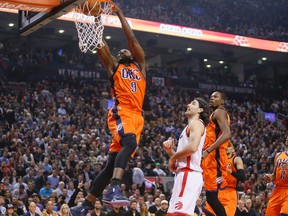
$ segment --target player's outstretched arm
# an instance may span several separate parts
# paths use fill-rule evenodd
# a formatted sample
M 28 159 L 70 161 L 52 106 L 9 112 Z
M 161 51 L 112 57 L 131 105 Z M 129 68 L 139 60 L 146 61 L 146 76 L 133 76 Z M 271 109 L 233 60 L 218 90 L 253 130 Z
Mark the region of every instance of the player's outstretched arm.
M 108 45 L 106 41 L 103 39 L 104 46 L 102 48 L 98 49 L 97 50 L 98 56 L 101 62 L 106 69 L 108 74 L 109 79 L 113 74 L 116 69 L 116 68 L 118 64 L 117 60 L 111 53 Z
M 214 143 L 214 144 L 209 147 L 209 152 L 211 152 L 216 149 L 220 147 L 223 144 L 229 139 L 231 138 L 231 133 L 230 128 L 228 122 L 228 118 L 226 112 L 222 109 L 217 109 L 215 112 L 214 116 L 214 120 L 216 120 L 222 132 L 220 136 L 218 138 Z
M 129 25 L 129 24 L 120 8 L 116 6 L 114 6 L 114 10 L 118 16 L 120 21 L 122 25 L 122 28 L 128 41 L 129 50 L 130 50 L 133 56 L 133 59 L 138 63 L 141 68 L 142 73 L 146 78 L 146 71 L 145 56 L 144 51 L 138 41 L 134 34 L 134 33 Z

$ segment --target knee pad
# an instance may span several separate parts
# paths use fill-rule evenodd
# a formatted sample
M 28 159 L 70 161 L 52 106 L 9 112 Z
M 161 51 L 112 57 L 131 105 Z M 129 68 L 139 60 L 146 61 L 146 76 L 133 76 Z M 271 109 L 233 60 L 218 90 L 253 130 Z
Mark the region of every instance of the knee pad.
M 136 139 L 136 138 L 135 134 L 128 134 L 126 135 L 121 138 L 120 144 L 124 149 L 125 147 L 126 151 L 131 151 L 131 153 L 133 153 L 137 146 Z
M 137 145 L 136 142 L 136 136 L 133 134 L 129 134 L 121 138 L 121 142 L 120 143 L 122 147 L 121 151 L 118 154 L 115 161 L 115 166 L 116 168 L 119 167 L 123 169 L 125 169 L 126 166 L 129 159 L 130 159 L 131 155 L 135 150 Z

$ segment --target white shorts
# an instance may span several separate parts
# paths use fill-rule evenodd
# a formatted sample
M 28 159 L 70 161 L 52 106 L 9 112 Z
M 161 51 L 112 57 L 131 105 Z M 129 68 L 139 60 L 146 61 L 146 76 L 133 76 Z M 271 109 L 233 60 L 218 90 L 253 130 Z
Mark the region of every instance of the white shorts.
M 176 176 L 174 181 L 174 185 L 172 191 L 172 195 L 170 200 L 169 205 L 168 213 L 182 213 L 188 215 L 194 215 L 194 213 L 196 202 L 200 195 L 202 190 L 203 184 L 203 180 L 202 173 L 194 171 L 180 171 Z

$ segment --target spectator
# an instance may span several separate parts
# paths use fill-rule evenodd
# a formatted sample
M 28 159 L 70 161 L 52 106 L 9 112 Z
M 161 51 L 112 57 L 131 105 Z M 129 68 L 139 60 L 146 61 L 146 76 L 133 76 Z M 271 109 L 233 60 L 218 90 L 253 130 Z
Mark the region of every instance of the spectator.
M 4 177 L 2 180 L 2 181 L 6 190 L 7 189 L 10 191 L 12 191 L 13 187 L 12 188 L 12 184 L 10 184 L 9 179 L 9 177 Z
M 56 212 L 53 210 L 54 206 L 54 205 L 53 201 L 49 200 L 48 200 L 46 204 L 46 207 L 43 211 L 41 215 L 42 216 L 58 216 L 57 212 Z
M 34 178 L 34 174 L 33 170 L 29 170 L 27 174 L 27 176 L 26 174 L 23 178 L 23 182 L 27 184 L 27 188 L 28 186 L 28 182 L 31 181 L 34 183 L 36 180 L 35 176 Z
M 90 164 L 84 164 L 83 169 L 82 175 L 84 176 L 84 182 L 91 182 L 93 179 L 93 175 L 91 171 L 91 167 Z
M 161 168 L 161 164 L 160 163 L 156 163 L 156 166 L 153 170 L 154 172 L 158 174 L 158 176 L 166 176 L 166 174 Z
M 142 203 L 140 206 L 140 216 L 150 216 L 151 215 L 149 211 L 148 210 L 147 204 L 146 203 Z
M 58 216 L 69 216 L 70 214 L 69 215 L 70 209 L 68 205 L 64 203 L 65 204 L 62 204 L 59 211 L 58 212 Z
M 65 189 L 65 183 L 62 181 L 60 181 L 57 188 L 56 189 L 57 194 L 58 196 L 63 194 L 63 190 Z
M 47 182 L 49 182 L 52 188 L 57 188 L 60 180 L 59 181 L 58 171 L 55 169 L 53 169 L 52 172 L 52 174 L 47 177 Z
M 39 193 L 41 200 L 41 201 L 45 202 L 49 197 L 51 197 L 53 189 L 52 190 L 50 182 L 46 182 L 45 186 L 41 188 Z
M 27 193 L 26 193 L 24 185 L 20 185 L 19 188 L 20 189 L 17 189 L 13 190 L 12 195 L 12 197 L 14 197 L 18 199 L 23 201 L 24 203 L 28 198 Z
M 40 189 L 44 186 L 47 181 L 44 172 L 43 174 L 43 169 L 39 169 L 38 172 L 37 176 L 35 178 L 35 189 L 36 191 L 40 191 Z
M 33 181 L 29 181 L 28 183 L 28 187 L 26 191 L 27 196 L 29 197 L 33 196 L 31 195 L 38 192 L 34 189 L 35 187 L 35 183 Z
M 6 208 L 3 206 L 5 206 L 5 202 L 4 197 L 0 196 L 0 211 L 1 215 L 5 215 L 6 211 Z
M 156 176 L 155 178 L 155 182 L 154 182 L 156 190 L 161 190 L 159 191 L 164 192 L 164 186 L 161 182 L 161 180 L 159 176 Z
M 235 216 L 249 216 L 249 212 L 247 208 L 246 209 L 245 204 L 243 200 L 238 200 L 238 205 L 236 211 Z
M 154 202 L 155 204 L 149 207 L 148 211 L 152 214 L 155 214 L 161 207 L 161 202 L 160 198 L 155 198 Z
M 140 216 L 140 214 L 137 210 L 137 202 L 136 200 L 132 200 L 131 202 L 130 200 L 130 208 L 129 210 L 125 212 L 124 216 Z
M 132 178 L 133 180 L 133 184 L 136 184 L 140 191 L 140 194 L 143 195 L 145 190 L 145 185 L 144 181 L 145 179 L 144 174 L 142 170 L 143 169 L 137 168 L 139 167 L 134 167 L 133 170 L 133 174 Z
M 201 196 L 197 199 L 194 213 L 197 213 L 195 214 L 200 215 L 204 212 L 203 203 L 202 197 Z
M 154 198 L 152 194 L 150 194 L 149 193 L 148 198 L 146 202 L 145 202 L 148 210 L 151 206 L 155 205 L 155 203 L 153 201 Z
M 160 209 L 159 209 L 155 212 L 155 216 L 165 216 L 167 214 L 168 206 L 169 208 L 168 202 L 167 200 L 163 200 L 161 201 L 161 205 Z
M 88 216 L 106 216 L 106 213 L 105 212 L 101 210 L 102 206 L 102 204 L 100 200 L 96 200 L 94 206 L 94 210 L 90 213 L 88 213 Z
M 250 216 L 256 216 L 256 213 L 253 207 L 252 206 L 252 200 L 251 199 L 247 199 L 246 202 L 246 207 L 248 211 L 249 215 Z
M 8 204 L 6 210 L 5 216 L 18 216 L 18 214 L 14 212 L 14 206 L 12 204 Z
M 32 199 L 35 204 L 36 204 L 36 210 L 38 214 L 42 214 L 41 213 L 43 210 L 44 209 L 42 204 L 40 203 L 40 199 L 38 194 L 37 193 L 33 193 L 35 194 L 32 194 Z
M 120 206 L 113 206 L 113 209 L 107 213 L 107 216 L 124 216 L 124 214 L 122 210 L 121 211 Z
M 39 216 L 41 215 L 36 212 L 36 207 L 37 207 L 35 203 L 34 202 L 30 202 L 28 209 L 30 209 L 22 216 Z

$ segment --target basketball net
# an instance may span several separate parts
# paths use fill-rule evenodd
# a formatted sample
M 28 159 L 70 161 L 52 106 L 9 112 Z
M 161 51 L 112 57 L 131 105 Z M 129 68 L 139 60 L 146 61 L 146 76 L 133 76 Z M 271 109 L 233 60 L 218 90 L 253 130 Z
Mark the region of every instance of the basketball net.
M 76 27 L 78 35 L 79 43 L 79 47 L 81 51 L 85 53 L 88 51 L 95 51 L 98 47 L 98 49 L 103 48 L 104 44 L 102 40 L 104 27 L 102 21 L 101 16 L 102 14 L 106 15 L 110 15 L 112 12 L 113 3 L 109 2 L 111 1 L 95 0 L 94 6 L 91 6 L 91 0 L 90 3 L 87 1 L 81 5 L 79 5 L 73 9 L 73 17 Z

